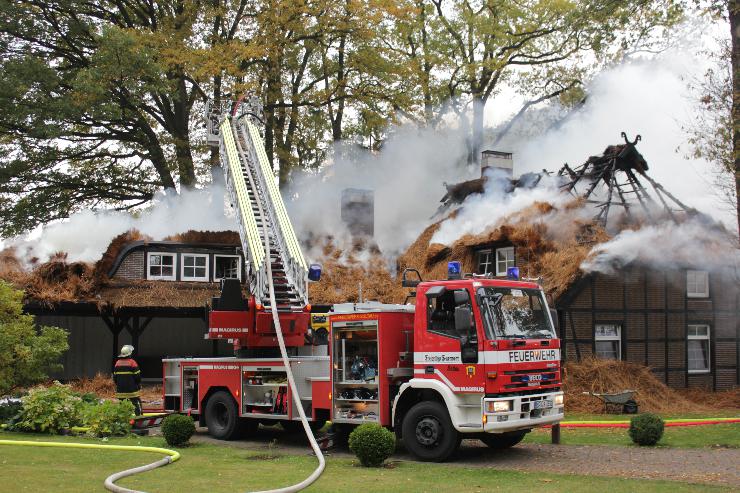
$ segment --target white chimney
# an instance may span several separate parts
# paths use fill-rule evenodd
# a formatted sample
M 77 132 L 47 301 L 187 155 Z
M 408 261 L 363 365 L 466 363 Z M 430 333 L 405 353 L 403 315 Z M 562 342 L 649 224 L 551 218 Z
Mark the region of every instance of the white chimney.
M 483 150 L 481 158 L 481 175 L 483 176 L 488 168 L 503 170 L 509 179 L 513 179 L 513 154 L 511 153 L 489 150 Z

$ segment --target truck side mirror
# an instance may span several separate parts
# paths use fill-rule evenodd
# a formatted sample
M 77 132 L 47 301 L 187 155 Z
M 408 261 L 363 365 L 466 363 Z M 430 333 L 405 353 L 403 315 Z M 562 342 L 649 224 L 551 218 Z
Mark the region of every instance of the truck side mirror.
M 559 320 L 557 310 L 550 308 L 550 313 L 553 323 L 554 327 L 556 331 L 559 331 Z
M 461 336 L 468 336 L 471 330 L 472 325 L 471 309 L 466 306 L 457 306 L 454 313 L 455 325 L 455 329 L 457 333 Z

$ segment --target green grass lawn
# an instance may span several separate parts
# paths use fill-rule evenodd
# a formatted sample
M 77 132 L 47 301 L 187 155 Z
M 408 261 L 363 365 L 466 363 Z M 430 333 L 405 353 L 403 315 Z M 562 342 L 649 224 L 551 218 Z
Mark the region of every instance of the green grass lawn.
M 718 487 L 657 480 L 637 480 L 571 475 L 501 471 L 485 467 L 468 467 L 457 464 L 428 464 L 412 462 L 397 462 L 386 468 L 369 469 L 356 466 L 351 459 L 329 457 L 327 469 L 321 479 L 308 491 L 321 492 L 425 492 L 444 493 L 546 490 L 550 492 L 587 492 L 599 490 L 614 492 L 664 492 L 724 491 Z M 200 492 L 217 493 L 271 488 L 296 482 L 306 477 L 317 463 L 312 456 L 283 456 L 267 460 L 259 457 L 263 452 L 206 444 L 198 444 L 180 450 L 182 458 L 172 465 L 121 481 L 120 485 L 152 492 Z M 0 469 L 4 478 L 0 485 L 0 491 L 29 492 L 47 491 L 68 492 L 103 492 L 102 483 L 105 477 L 116 471 L 154 461 L 159 455 L 128 452 L 0 446 Z M 73 441 L 97 441 L 84 438 L 52 437 L 12 433 L 0 433 L 2 439 Z M 129 445 L 166 446 L 163 439 L 155 437 L 112 439 L 108 443 Z
M 721 447 L 740 448 L 740 422 L 731 424 L 683 427 L 666 427 L 663 436 L 658 446 L 667 447 L 702 448 L 707 447 Z M 616 445 L 633 446 L 628 434 L 628 430 L 624 428 L 561 428 L 561 443 L 573 445 Z M 551 443 L 550 429 L 536 429 L 525 437 L 524 443 Z M 565 420 L 617 420 L 628 420 L 630 416 L 620 415 L 583 415 L 569 414 Z M 677 416 L 662 416 L 666 419 L 675 418 L 707 418 L 705 415 L 684 415 Z M 724 413 L 722 417 L 735 417 L 738 413 Z M 719 417 L 718 414 L 711 417 Z

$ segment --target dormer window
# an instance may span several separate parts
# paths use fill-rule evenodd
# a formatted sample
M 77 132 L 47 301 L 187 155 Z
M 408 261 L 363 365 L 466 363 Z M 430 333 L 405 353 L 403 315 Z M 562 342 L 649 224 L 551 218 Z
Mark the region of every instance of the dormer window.
M 241 279 L 241 257 L 232 255 L 214 255 L 214 281 L 219 281 L 222 279 Z
M 182 256 L 182 275 L 181 277 L 183 281 L 192 281 L 209 282 L 209 273 L 208 264 L 209 254 L 192 254 L 184 253 Z
M 175 254 L 170 253 L 150 252 L 148 255 L 148 262 L 147 279 L 152 280 L 176 280 L 175 265 Z
M 493 267 L 492 250 L 488 249 L 486 250 L 482 250 L 478 252 L 477 273 L 480 274 L 487 274 L 492 272 Z
M 509 267 L 515 267 L 515 260 L 514 247 L 508 247 L 504 248 L 500 248 L 496 250 L 496 276 L 507 276 L 507 271 Z

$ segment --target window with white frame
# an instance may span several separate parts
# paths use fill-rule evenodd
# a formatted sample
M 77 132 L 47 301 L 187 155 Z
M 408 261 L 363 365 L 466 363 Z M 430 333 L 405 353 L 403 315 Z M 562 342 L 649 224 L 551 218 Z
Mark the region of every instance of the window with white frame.
M 478 256 L 477 271 L 478 274 L 487 274 L 492 272 L 493 261 L 492 256 L 492 252 L 489 248 L 488 250 L 482 250 L 478 252 Z
M 595 339 L 595 352 L 598 357 L 609 359 L 621 359 L 621 325 L 617 324 L 596 324 L 594 329 Z
M 688 371 L 691 373 L 705 373 L 710 371 L 710 329 L 709 325 L 703 324 L 691 324 L 687 326 L 688 350 Z
M 239 256 L 223 255 L 214 255 L 214 281 L 218 281 L 222 279 L 241 279 L 241 259 Z
M 148 252 L 147 263 L 148 267 L 147 272 L 147 279 L 152 280 L 176 280 L 175 265 L 175 254 L 170 253 Z
M 514 267 L 515 265 L 514 247 L 508 247 L 504 248 L 500 248 L 496 250 L 496 276 L 506 276 L 509 267 Z
M 181 279 L 185 281 L 209 281 L 209 275 L 208 262 L 209 256 L 206 254 L 182 254 L 182 270 Z
M 705 298 L 709 296 L 708 272 L 695 270 L 687 270 L 687 297 L 694 298 Z

